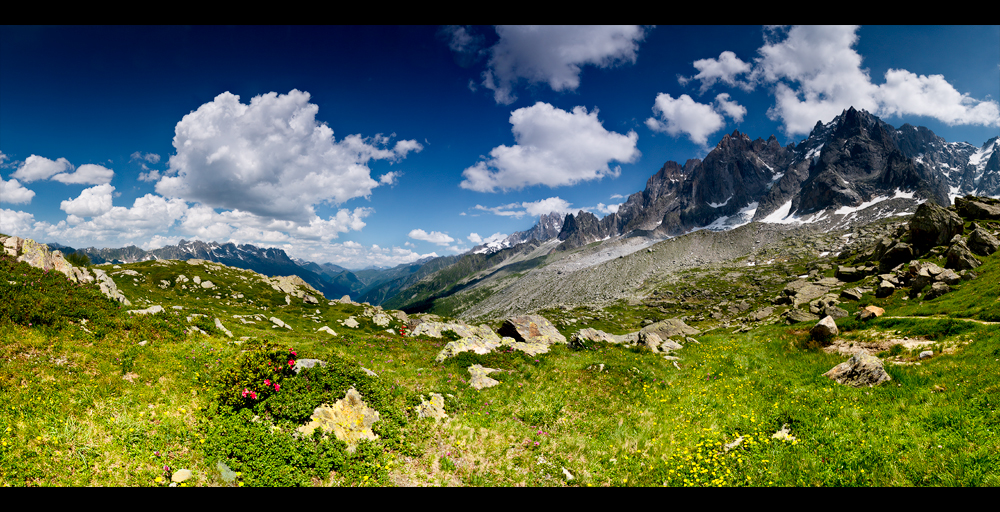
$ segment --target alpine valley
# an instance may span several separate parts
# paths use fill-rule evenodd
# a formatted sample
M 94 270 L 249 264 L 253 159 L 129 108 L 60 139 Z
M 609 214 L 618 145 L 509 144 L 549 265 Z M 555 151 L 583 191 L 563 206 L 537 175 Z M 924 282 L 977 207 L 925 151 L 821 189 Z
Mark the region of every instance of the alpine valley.
M 1000 197 L 1000 145 L 996 136 L 978 147 L 966 142 L 947 142 L 926 128 L 905 124 L 897 129 L 863 110 L 849 108 L 827 124 L 817 122 L 811 134 L 801 142 L 781 146 L 775 137 L 753 139 L 737 131 L 723 137 L 703 160 L 691 159 L 682 164 L 669 161 L 647 180 L 645 189 L 630 195 L 617 211 L 600 219 L 586 211 L 566 215 L 542 214 L 533 229 L 514 233 L 500 241 L 478 246 L 463 255 L 426 259 L 388 269 L 349 270 L 333 264 L 291 260 L 282 250 L 227 243 L 189 241 L 149 251 L 132 246 L 119 249 L 80 248 L 94 263 L 128 263 L 158 259 L 202 259 L 272 275 L 296 275 L 331 299 L 348 295 L 355 300 L 412 312 L 444 313 L 466 319 L 493 318 L 556 306 L 641 298 L 641 283 L 661 274 L 742 256 L 752 263 L 762 257 L 765 244 L 796 234 L 846 230 L 882 219 L 910 215 L 926 200 L 945 206 L 964 195 Z M 662 247 L 685 246 L 663 252 L 663 256 L 639 269 L 609 271 L 617 264 L 608 262 L 665 240 L 673 241 Z M 850 242 L 842 238 L 825 253 L 841 252 Z M 713 240 L 693 245 L 682 237 L 702 230 L 707 231 L 690 239 Z M 51 243 L 52 249 L 71 249 Z
M 280 249 L 190 240 L 157 249 L 70 247 L 0 233 L 0 486 L 1000 486 L 1000 444 L 997 367 L 1000 354 L 1000 154 L 997 136 L 980 146 L 943 140 L 924 127 L 895 126 L 851 107 L 795 145 L 733 131 L 702 159 L 666 163 L 611 214 L 543 214 L 534 227 L 461 254 L 363 270 L 293 259 Z

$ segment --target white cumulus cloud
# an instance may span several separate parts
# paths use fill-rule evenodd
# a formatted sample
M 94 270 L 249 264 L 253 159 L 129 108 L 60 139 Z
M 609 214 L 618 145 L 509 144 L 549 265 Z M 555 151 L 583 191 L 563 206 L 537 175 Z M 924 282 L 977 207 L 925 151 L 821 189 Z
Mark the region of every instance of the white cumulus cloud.
M 554 187 L 619 175 L 620 167 L 609 168 L 610 161 L 631 162 L 640 156 L 636 144 L 638 136 L 633 130 L 624 135 L 606 130 L 598 119 L 596 110 L 590 113 L 582 106 L 575 107 L 571 113 L 542 102 L 531 106 L 515 110 L 510 117 L 516 144 L 512 146 L 501 145 L 490 151 L 488 159 L 479 162 L 463 171 L 464 180 L 459 185 L 464 188 L 482 192 L 516 189 L 538 184 Z
M 731 99 L 728 93 L 719 93 L 716 97 L 717 110 L 731 118 L 737 123 L 741 123 L 748 110 Z
M 670 94 L 659 93 L 654 102 L 653 111 L 656 117 L 651 117 L 646 120 L 646 126 L 655 131 L 665 132 L 673 136 L 687 134 L 692 141 L 698 144 L 707 145 L 707 136 L 725 127 L 725 122 L 722 116 L 714 110 L 711 105 L 699 103 L 686 94 L 682 94 L 679 98 L 673 98 Z
M 438 245 L 445 246 L 455 241 L 453 238 L 444 233 L 436 231 L 433 231 L 429 233 L 421 229 L 414 229 L 409 232 L 408 237 L 418 240 L 430 242 Z
M 940 75 L 919 75 L 905 70 L 889 69 L 885 75 L 886 82 L 880 86 L 876 96 L 881 106 L 879 113 L 886 115 L 912 114 L 933 117 L 949 125 L 964 124 L 971 124 L 1000 126 L 1000 109 L 997 102 L 978 101 L 965 94 L 960 93 Z
M 28 236 L 34 228 L 35 223 L 33 214 L 26 212 L 7 209 L 0 209 L 0 232 L 8 235 L 24 237 Z
M 60 158 L 55 161 L 39 156 L 33 154 L 26 159 L 23 164 L 11 177 L 21 179 L 25 184 L 34 181 L 47 179 L 54 175 L 68 171 L 70 171 L 74 168 L 66 158 Z
M 51 177 L 51 180 L 57 181 L 68 184 L 88 184 L 97 185 L 110 183 L 114 175 L 114 171 L 99 165 L 93 164 L 85 164 L 78 167 L 75 172 L 69 173 L 60 173 Z
M 683 86 L 694 79 L 701 82 L 700 92 L 704 93 L 717 82 L 721 81 L 731 86 L 738 86 L 746 90 L 752 90 L 753 86 L 748 80 L 738 81 L 737 76 L 746 75 L 752 71 L 752 65 L 739 59 L 733 51 L 723 51 L 717 59 L 701 59 L 694 62 L 693 66 L 700 72 L 692 77 L 679 76 L 678 80 Z
M 520 79 L 526 79 L 530 83 L 546 83 L 555 91 L 574 90 L 579 86 L 581 66 L 592 65 L 604 68 L 636 61 L 639 42 L 645 38 L 644 28 L 637 26 L 497 26 L 496 30 L 501 39 L 490 50 L 491 55 L 487 69 L 483 74 L 482 85 L 494 91 L 494 100 L 500 104 L 509 104 L 516 100 L 513 88 Z M 453 39 L 451 44 L 461 46 L 463 39 Z
M 35 194 L 35 192 L 22 186 L 17 179 L 12 179 L 5 181 L 0 177 L 0 203 L 8 203 L 13 204 L 26 203 L 30 203 Z
M 412 151 L 421 151 L 422 145 L 412 140 L 400 140 L 390 147 L 390 137 L 350 135 L 337 141 L 332 130 L 325 124 L 317 121 L 318 106 L 309 102 L 310 93 L 293 90 L 287 94 L 270 93 L 254 97 L 248 105 L 240 102 L 239 96 L 226 92 L 187 115 L 177 124 L 173 143 L 177 153 L 169 158 L 169 169 L 156 185 L 157 193 L 213 207 L 249 212 L 259 216 L 308 223 L 314 216 L 314 205 L 321 203 L 339 204 L 356 197 L 366 197 L 380 183 L 372 179 L 368 161 L 376 160 L 398 161 Z
M 95 217 L 103 214 L 111 210 L 112 206 L 112 197 L 115 187 L 109 184 L 104 184 L 91 187 L 83 190 L 76 199 L 61 201 L 60 208 L 68 214 L 80 217 Z

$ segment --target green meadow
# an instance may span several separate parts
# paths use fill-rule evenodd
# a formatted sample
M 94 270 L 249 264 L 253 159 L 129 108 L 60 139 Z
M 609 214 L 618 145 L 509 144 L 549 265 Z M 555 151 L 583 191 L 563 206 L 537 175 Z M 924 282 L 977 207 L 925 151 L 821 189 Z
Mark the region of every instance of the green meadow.
M 648 349 L 598 343 L 579 349 L 560 344 L 538 357 L 505 350 L 481 356 L 468 352 L 436 364 L 434 358 L 450 339 L 401 336 L 399 320 L 378 327 L 359 305 L 291 300 L 239 268 L 149 261 L 107 269 L 133 306 L 110 301 L 91 285 L 75 285 L 58 272 L 45 272 L 0 256 L 0 486 L 168 486 L 176 470 L 189 469 L 193 475 L 182 486 L 1000 486 L 1000 398 L 1000 329 L 999 266 L 994 254 L 977 271 L 979 277 L 932 301 L 906 299 L 904 290 L 882 300 L 867 294 L 860 302 L 887 308 L 885 316 L 865 323 L 851 317 L 838 321 L 842 340 L 915 339 L 926 343 L 918 350 L 894 344 L 879 353 L 892 380 L 877 387 L 851 388 L 821 375 L 845 359 L 809 340 L 809 324 L 761 326 L 744 333 L 722 328 L 708 329 L 669 359 Z M 372 427 L 379 439 L 362 441 L 353 449 L 333 436 L 297 434 L 317 406 L 337 402 L 352 386 L 381 417 Z M 636 329 L 643 312 L 623 302 L 606 310 L 627 325 L 599 324 L 617 335 Z M 470 388 L 467 368 L 474 363 L 503 370 L 490 375 L 501 384 L 482 390 Z M 417 406 L 433 392 L 444 395 L 447 419 L 418 418 Z M 178 274 L 213 281 L 215 288 L 180 287 Z M 328 363 L 295 373 L 290 366 L 299 358 L 318 358 Z M 545 311 L 567 337 L 578 328 Z M 165 311 L 147 316 L 127 312 L 160 304 Z M 355 329 L 340 324 L 351 316 L 361 324 Z M 272 315 L 292 328 L 273 327 Z M 922 350 L 933 350 L 933 358 L 918 359 Z M 216 327 L 216 317 L 233 336 Z M 337 335 L 316 330 L 328 325 Z

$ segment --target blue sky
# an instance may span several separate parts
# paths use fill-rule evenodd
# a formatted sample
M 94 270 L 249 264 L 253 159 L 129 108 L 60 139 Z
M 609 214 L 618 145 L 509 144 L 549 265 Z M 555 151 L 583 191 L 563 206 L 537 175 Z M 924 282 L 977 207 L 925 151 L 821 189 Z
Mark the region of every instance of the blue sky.
M 1000 133 L 1000 26 L 962 27 L 667 27 L 18 27 L 0 27 L 0 232 L 78 247 L 118 247 L 131 244 L 150 249 L 188 238 L 281 247 L 292 256 L 354 268 L 404 263 L 425 256 L 461 253 L 485 239 L 530 228 L 541 213 L 589 210 L 600 217 L 615 209 L 667 161 L 703 157 L 723 135 L 738 129 L 754 138 L 775 135 L 782 144 L 803 139 L 816 121 L 828 121 L 849 106 L 868 109 L 891 124 L 924 125 L 949 141 L 967 141 L 978 146 Z

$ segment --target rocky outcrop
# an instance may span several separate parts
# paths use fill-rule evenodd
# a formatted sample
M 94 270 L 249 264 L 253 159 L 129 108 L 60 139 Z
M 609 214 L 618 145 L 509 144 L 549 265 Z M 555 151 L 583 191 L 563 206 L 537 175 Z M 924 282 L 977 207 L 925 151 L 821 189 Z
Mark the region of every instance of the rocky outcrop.
M 982 227 L 976 226 L 969 234 L 966 244 L 973 253 L 985 257 L 991 255 L 1000 248 L 1000 241 L 989 232 Z
M 874 386 L 892 380 L 886 372 L 880 359 L 862 350 L 854 355 L 846 362 L 839 364 L 823 375 L 832 379 L 841 384 L 855 387 Z
M 102 294 L 127 306 L 131 305 L 130 301 L 119 291 L 113 279 L 103 270 L 94 268 L 92 276 L 89 269 L 85 267 L 75 267 L 66 261 L 59 250 L 50 252 L 48 246 L 39 244 L 33 240 L 16 237 L 0 237 L 0 241 L 6 254 L 15 258 L 15 261 L 24 262 L 36 268 L 58 271 L 66 275 L 69 280 L 76 283 L 90 283 L 96 281 Z

